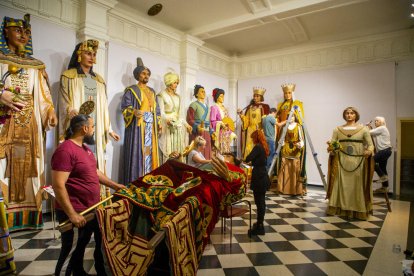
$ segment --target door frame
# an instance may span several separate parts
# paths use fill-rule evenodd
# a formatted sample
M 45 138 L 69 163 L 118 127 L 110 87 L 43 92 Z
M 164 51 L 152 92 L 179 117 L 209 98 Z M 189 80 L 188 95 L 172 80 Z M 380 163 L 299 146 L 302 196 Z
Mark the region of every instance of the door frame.
M 396 196 L 400 196 L 400 192 L 401 166 L 401 129 L 402 123 L 409 122 L 410 122 L 414 123 L 414 117 L 400 117 L 402 118 L 397 118 L 397 142 L 396 159 L 394 171 L 395 173 L 395 194 Z

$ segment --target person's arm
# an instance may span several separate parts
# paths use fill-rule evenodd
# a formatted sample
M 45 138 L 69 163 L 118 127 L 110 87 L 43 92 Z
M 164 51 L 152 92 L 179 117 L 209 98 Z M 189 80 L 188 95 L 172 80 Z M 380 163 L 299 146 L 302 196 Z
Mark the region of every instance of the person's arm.
M 194 154 L 192 158 L 192 159 L 195 163 L 206 164 L 211 162 L 211 160 L 202 159 L 199 155 L 199 153 L 195 154 Z
M 280 128 L 281 127 L 285 125 L 286 125 L 286 119 L 285 121 L 279 122 L 276 121 L 276 126 Z
M 52 170 L 52 186 L 56 195 L 56 199 L 63 210 L 68 217 L 71 222 L 77 227 L 82 227 L 87 223 L 84 217 L 76 212 L 73 207 L 70 201 L 65 185 L 68 178 L 70 174 L 70 172 Z
M 247 163 L 249 163 L 256 159 L 259 153 L 258 148 L 259 147 L 255 146 L 254 147 L 247 157 L 246 158 L 244 162 Z
M 104 185 L 115 190 L 115 191 L 120 189 L 125 188 L 125 186 L 121 184 L 117 183 L 109 178 L 99 170 L 97 168 L 97 173 L 99 178 L 99 182 Z
M 369 130 L 371 136 L 377 136 L 381 134 L 382 134 L 383 130 L 383 126 L 379 126 L 379 127 L 372 129 Z

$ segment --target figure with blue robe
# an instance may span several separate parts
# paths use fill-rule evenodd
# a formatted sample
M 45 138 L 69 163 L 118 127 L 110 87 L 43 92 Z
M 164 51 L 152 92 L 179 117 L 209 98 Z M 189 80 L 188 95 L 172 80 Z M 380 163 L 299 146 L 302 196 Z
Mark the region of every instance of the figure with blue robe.
M 161 131 L 160 118 L 160 111 L 155 92 L 152 88 L 147 86 L 151 72 L 148 68 L 143 65 L 142 61 L 139 57 L 137 61 L 137 66 L 134 70 L 133 74 L 138 83 L 126 88 L 121 103 L 121 108 L 125 124 L 123 168 L 124 168 L 123 183 L 127 184 L 133 181 L 155 169 L 159 166 L 158 135 Z

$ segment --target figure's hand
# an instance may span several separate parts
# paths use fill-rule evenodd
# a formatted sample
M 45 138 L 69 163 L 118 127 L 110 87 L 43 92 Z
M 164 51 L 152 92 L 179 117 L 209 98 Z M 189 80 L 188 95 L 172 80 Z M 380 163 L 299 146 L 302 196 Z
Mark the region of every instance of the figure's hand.
M 169 156 L 170 159 L 178 159 L 181 155 L 179 152 L 175 151 L 174 151 L 170 153 Z
M 191 134 L 192 130 L 192 127 L 190 125 L 186 125 L 186 129 L 189 134 Z
M 364 152 L 364 156 L 367 158 L 371 156 L 372 155 L 372 151 L 368 150 L 365 150 Z
M 77 213 L 76 213 L 69 217 L 69 219 L 73 224 L 75 227 L 80 228 L 85 226 L 86 224 L 86 219 L 81 215 Z
M 201 135 L 203 132 L 203 130 L 200 124 L 197 128 L 198 135 Z
M 170 119 L 166 119 L 166 123 L 168 126 L 172 126 L 172 121 Z
M 49 126 L 54 127 L 57 125 L 58 120 L 56 115 L 54 111 L 55 110 L 51 108 L 51 110 L 50 108 L 47 115 L 47 119 Z
M 331 141 L 328 140 L 326 143 L 328 145 L 327 150 L 328 153 L 330 153 L 334 150 L 333 149 L 331 145 Z
M 213 157 L 211 161 L 212 161 L 211 163 L 215 172 L 221 177 L 227 180 L 229 179 L 229 171 L 227 166 L 224 161 L 219 159 L 220 158 Z
M 134 113 L 135 117 L 140 118 L 143 116 L 143 112 L 141 110 L 135 109 L 134 108 Z
M 238 108 L 237 110 L 237 114 L 240 115 L 242 114 L 242 109 Z
M 119 141 L 120 140 L 120 136 L 116 133 L 114 132 L 110 132 L 109 134 L 115 141 Z
M 158 130 L 157 130 L 159 135 L 162 134 L 162 127 L 160 123 L 158 126 Z
M 69 112 L 69 119 L 71 119 L 79 114 L 78 111 L 79 110 L 73 109 Z
M 18 112 L 21 109 L 26 105 L 26 102 L 21 99 L 9 90 L 5 89 L 2 94 L 0 98 L 0 103 L 5 105 L 9 107 L 13 110 Z

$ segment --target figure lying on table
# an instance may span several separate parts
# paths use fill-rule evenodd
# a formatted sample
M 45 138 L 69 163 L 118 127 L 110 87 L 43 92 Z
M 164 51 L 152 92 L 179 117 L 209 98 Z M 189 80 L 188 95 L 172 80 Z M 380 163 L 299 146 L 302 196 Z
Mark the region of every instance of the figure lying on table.
M 204 249 L 217 222 L 220 209 L 243 198 L 245 194 L 246 178 L 243 170 L 235 165 L 213 158 L 211 165 L 214 171 L 204 171 L 173 160 L 168 161 L 157 169 L 129 184 L 128 187 L 115 193 L 116 197 L 123 198 L 110 206 L 102 207 L 96 211 L 102 232 L 104 248 L 110 269 L 113 275 L 139 275 L 153 272 L 159 274 L 163 271 L 169 275 L 195 275 Z M 166 231 L 165 243 L 160 244 L 155 251 L 148 247 L 148 241 L 160 230 Z

